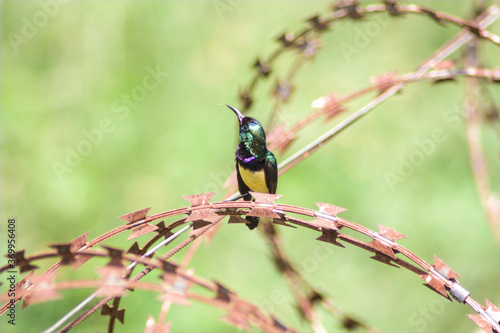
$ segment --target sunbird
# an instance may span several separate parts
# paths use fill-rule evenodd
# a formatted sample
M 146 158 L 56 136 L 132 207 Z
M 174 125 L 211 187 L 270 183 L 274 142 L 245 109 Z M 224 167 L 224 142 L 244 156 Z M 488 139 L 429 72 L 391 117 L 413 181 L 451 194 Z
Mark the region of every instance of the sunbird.
M 278 173 L 276 159 L 273 153 L 268 150 L 266 146 L 266 135 L 263 127 L 257 119 L 250 117 L 246 117 L 238 110 L 226 104 L 237 116 L 239 121 L 239 132 L 240 142 L 235 153 L 236 157 L 236 171 L 239 191 L 245 201 L 253 200 L 248 191 L 276 194 Z M 251 216 L 246 216 L 248 229 L 252 230 L 258 226 L 259 221 L 259 217 Z

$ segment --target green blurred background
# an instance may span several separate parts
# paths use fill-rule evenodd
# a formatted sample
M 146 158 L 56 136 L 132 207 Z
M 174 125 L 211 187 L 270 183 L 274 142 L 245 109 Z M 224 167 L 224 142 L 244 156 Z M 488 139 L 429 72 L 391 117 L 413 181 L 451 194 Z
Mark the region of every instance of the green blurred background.
M 152 205 L 151 214 L 188 205 L 181 195 L 215 191 L 219 200 L 225 192 L 221 185 L 232 170 L 237 137 L 236 117 L 220 103 L 240 106 L 236 95 L 252 76 L 251 65 L 257 56 L 266 57 L 277 45 L 273 40 L 286 30 L 297 31 L 313 13 L 327 13 L 332 3 L 323 1 L 120 2 L 45 2 L 1 1 L 1 214 L 2 254 L 6 251 L 7 218 L 17 219 L 17 250 L 25 249 L 28 255 L 47 250 L 46 244 L 65 243 L 90 230 L 89 240 L 121 224 L 116 217 Z M 468 161 L 464 124 L 460 112 L 464 97 L 464 80 L 433 86 L 427 82 L 411 85 L 279 179 L 280 203 L 316 208 L 315 202 L 327 202 L 350 209 L 341 216 L 375 230 L 379 222 L 408 236 L 399 243 L 431 263 L 434 253 L 455 270 L 473 297 L 484 304 L 484 297 L 498 305 L 500 292 L 499 250 L 482 211 Z M 348 245 L 343 249 L 315 242 L 319 234 L 309 230 L 281 228 L 284 246 L 304 275 L 347 313 L 383 331 L 477 331 L 478 327 L 464 315 L 473 311 L 459 304 L 446 302 L 423 286 L 421 279 L 405 270 L 392 268 L 369 259 L 369 253 Z M 368 85 L 370 77 L 396 70 L 401 74 L 413 70 L 460 29 L 452 25 L 441 26 L 422 16 L 391 19 L 384 13 L 359 22 L 339 21 L 322 38 L 323 47 L 314 59 L 300 70 L 291 102 L 284 107 L 282 119 L 289 127 L 312 111 L 311 101 L 334 92 L 342 96 Z M 200 248 L 191 265 L 197 275 L 217 280 L 298 331 L 311 330 L 299 316 L 284 279 L 275 269 L 264 236 L 239 225 L 227 225 L 225 221 L 211 244 Z M 7 324 L 5 316 L 1 318 L 2 331 L 36 332 L 47 328 L 87 295 L 90 290 L 64 291 L 62 299 L 17 310 L 16 327 Z M 173 331 L 238 331 L 218 320 L 225 312 L 194 302 L 190 308 L 174 306 L 168 315 Z M 144 330 L 148 314 L 157 318 L 161 304 L 156 294 L 137 290 L 121 301 L 126 308 L 125 325 L 118 324 L 117 331 L 132 332 Z M 445 136 L 403 180 L 392 185 L 386 179 L 387 172 L 395 173 L 437 129 Z M 306 128 L 284 156 L 277 156 L 280 162 L 336 124 L 319 119 Z M 273 79 L 258 87 L 253 116 L 266 121 L 273 102 L 270 97 Z M 422 4 L 462 17 L 470 17 L 471 1 L 427 1 Z M 492 179 L 498 184 L 498 137 L 491 126 L 483 131 L 484 144 L 490 154 Z M 104 263 L 92 261 L 74 272 L 62 269 L 58 279 L 98 278 L 93 269 Z M 487 67 L 499 67 L 499 49 L 481 41 L 481 54 Z M 95 315 L 78 327 L 77 331 L 106 331 L 107 317 Z M 127 234 L 108 240 L 107 245 L 128 249 Z M 327 331 L 342 330 L 338 322 L 321 311 Z M 276 68 L 282 78 L 291 59 L 288 55 Z M 354 110 L 364 105 L 372 96 L 365 97 L 349 105 Z M 487 88 L 498 104 L 499 86 Z M 342 45 L 354 46 L 358 50 L 348 57 Z M 373 35 L 361 46 L 360 36 L 371 31 Z M 497 21 L 489 30 L 498 32 L 500 25 Z M 54 261 L 39 262 L 44 269 Z M 460 58 L 461 50 L 450 58 Z M 157 281 L 158 272 L 149 279 Z

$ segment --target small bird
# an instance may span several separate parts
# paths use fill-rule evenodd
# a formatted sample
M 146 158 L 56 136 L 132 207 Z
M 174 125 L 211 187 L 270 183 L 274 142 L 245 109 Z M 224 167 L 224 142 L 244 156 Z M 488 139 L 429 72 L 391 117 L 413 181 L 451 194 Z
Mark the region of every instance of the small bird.
M 246 117 L 238 110 L 226 104 L 238 117 L 239 121 L 239 132 L 240 142 L 236 151 L 236 167 L 239 193 L 243 196 L 245 201 L 253 200 L 248 191 L 276 194 L 278 173 L 277 170 L 277 162 L 274 154 L 267 149 L 266 144 L 266 134 L 260 122 L 254 118 L 250 117 Z M 258 226 L 259 221 L 259 217 L 251 216 L 246 216 L 248 229 L 252 230 Z

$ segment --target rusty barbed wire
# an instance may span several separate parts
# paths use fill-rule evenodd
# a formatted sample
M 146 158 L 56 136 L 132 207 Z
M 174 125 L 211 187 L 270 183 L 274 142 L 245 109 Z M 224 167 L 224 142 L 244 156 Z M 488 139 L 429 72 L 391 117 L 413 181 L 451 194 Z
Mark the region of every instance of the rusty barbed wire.
M 405 84 L 430 79 L 435 83 L 456 79 L 457 75 L 470 75 L 474 76 L 479 73 L 492 82 L 498 83 L 498 70 L 487 70 L 482 74 L 482 69 L 472 68 L 455 70 L 452 62 L 443 60 L 447 55 L 470 39 L 462 32 L 443 47 L 438 50 L 428 59 L 424 63 L 417 72 L 406 74 L 398 78 L 392 72 L 384 74 L 373 79 L 373 85 L 355 92 L 340 100 L 333 94 L 322 100 L 324 104 L 319 111 L 312 113 L 299 122 L 288 131 L 283 125 L 270 134 L 270 146 L 272 150 L 278 149 L 282 153 L 288 148 L 295 138 L 295 133 L 304 126 L 324 113 L 328 120 L 341 113 L 345 112 L 348 109 L 342 104 L 363 94 L 376 90 L 381 94 L 390 88 L 398 84 L 402 90 Z M 322 146 L 325 141 L 330 139 L 358 119 L 360 118 L 355 116 L 342 123 L 331 131 L 331 136 L 324 135 L 285 161 L 280 166 L 280 172 L 283 173 L 287 171 L 286 167 L 290 168 L 304 158 L 308 157 L 312 151 Z M 477 19 L 478 25 L 487 25 L 491 20 L 488 21 L 488 10 L 484 14 Z M 275 259 L 284 262 L 288 262 L 283 258 L 276 256 L 276 253 L 283 253 L 274 250 Z M 394 88 L 395 89 L 387 94 L 391 96 L 400 89 Z M 436 70 L 426 73 L 423 71 L 432 67 Z M 370 106 L 370 109 L 384 99 L 380 99 Z M 361 111 L 357 114 L 363 115 L 365 111 Z M 271 242 L 274 244 L 279 244 L 279 242 Z M 234 189 L 236 184 L 232 184 Z
M 116 319 L 123 322 L 124 312 L 118 305 L 125 290 L 124 286 L 164 292 L 163 288 L 138 281 L 152 270 L 162 268 L 148 260 L 141 262 L 150 266 L 131 279 L 133 269 L 123 271 L 121 261 L 127 260 L 135 262 L 163 237 L 168 238 L 177 227 L 192 223 L 195 232 L 159 260 L 165 260 L 196 240 L 200 241 L 203 234 L 216 229 L 223 215 L 231 215 L 230 223 L 242 223 L 238 216 L 253 211 L 257 214 L 270 213 L 277 214 L 270 227 L 276 231 L 269 233 L 274 258 L 286 278 L 298 282 L 302 287 L 292 290 L 303 314 L 314 325 L 313 305 L 321 301 L 328 306 L 329 300 L 317 291 L 293 268 L 293 264 L 281 249 L 279 236 L 274 225 L 296 225 L 320 231 L 321 235 L 318 240 L 342 247 L 341 241 L 375 253 L 373 259 L 392 266 L 403 267 L 419 275 L 431 289 L 448 299 L 452 297 L 470 306 L 478 314 L 469 316 L 479 326 L 489 332 L 498 331 L 499 310 L 486 299 L 486 307 L 473 300 L 457 282 L 458 276 L 435 256 L 433 266 L 408 252 L 404 254 L 395 242 L 401 235 L 381 226 L 378 233 L 350 223 L 353 230 L 372 238 L 371 242 L 366 243 L 337 231 L 344 227 L 349 228 L 349 221 L 337 218 L 338 211 L 330 205 L 319 206 L 318 216 L 304 215 L 317 218 L 311 221 L 304 221 L 291 217 L 286 213 L 302 214 L 294 210 L 305 212 L 301 207 L 278 206 L 268 197 L 260 197 L 261 201 L 247 207 L 242 202 L 231 208 L 192 208 L 207 205 L 211 194 L 190 195 L 191 208 L 173 210 L 147 217 L 150 208 L 122 216 L 128 223 L 87 242 L 88 232 L 67 244 L 57 244 L 53 246 L 57 251 L 26 257 L 23 250 L 15 254 L 20 272 L 28 272 L 38 268 L 32 263 L 40 260 L 61 257 L 60 261 L 38 277 L 33 277 L 32 272 L 20 280 L 18 288 L 28 288 L 23 300 L 23 308 L 36 301 L 48 300 L 57 297 L 57 290 L 90 287 L 108 288 L 105 298 L 62 330 L 67 331 L 102 307 L 101 315 L 110 315 L 108 331 L 112 331 Z M 269 123 L 273 123 L 280 105 L 287 103 L 294 89 L 293 81 L 302 65 L 314 56 L 321 47 L 319 39 L 335 20 L 342 19 L 361 20 L 367 15 L 385 12 L 392 16 L 403 16 L 407 14 L 424 15 L 439 24 L 450 23 L 464 28 L 465 32 L 459 33 L 456 38 L 437 51 L 425 62 L 432 71 L 425 73 L 413 72 L 398 77 L 393 73 L 387 73 L 375 78 L 373 84 L 340 100 L 332 94 L 321 109 L 309 115 L 288 131 L 277 132 L 272 140 L 276 148 L 283 151 L 290 146 L 296 131 L 324 113 L 328 119 L 346 110 L 342 104 L 365 93 L 376 91 L 382 94 L 397 86 L 424 80 L 439 82 L 454 79 L 460 76 L 482 78 L 498 84 L 498 69 L 485 69 L 476 65 L 459 69 L 448 67 L 439 68 L 449 53 L 472 39 L 471 35 L 489 42 L 499 45 L 500 38 L 484 29 L 498 14 L 498 7 L 492 6 L 475 20 L 468 21 L 419 5 L 402 5 L 392 1 L 385 1 L 381 4 L 361 6 L 358 1 L 343 1 L 333 7 L 333 12 L 323 17 L 317 15 L 308 19 L 308 27 L 295 35 L 286 31 L 279 39 L 280 47 L 265 60 L 259 58 L 255 63 L 258 72 L 247 88 L 240 95 L 244 110 L 250 108 L 253 98 L 251 93 L 260 78 L 272 77 L 272 64 L 284 50 L 292 50 L 298 54 L 282 80 L 277 79 L 273 91 L 275 102 Z M 55 273 L 63 266 L 70 264 L 77 268 L 94 257 L 107 257 L 112 259 L 101 273 L 101 280 L 89 281 L 70 281 L 54 283 Z M 108 248 L 107 253 L 90 249 L 110 238 L 131 229 L 129 240 L 143 235 L 155 233 L 141 248 L 136 241 L 124 255 L 122 250 Z M 250 314 L 238 308 L 230 321 L 237 326 L 251 322 Z M 203 296 L 187 294 L 165 297 L 164 304 L 176 300 L 182 303 L 189 299 L 203 302 Z M 343 317 L 341 310 L 333 308 L 332 312 L 340 312 L 348 330 L 352 324 L 365 329 L 372 329 L 348 316 Z M 162 324 L 169 307 L 165 306 L 155 324 L 154 319 L 148 327 L 165 328 L 168 324 Z M 270 322 L 255 324 L 263 330 L 284 330 L 288 329 L 277 321 L 270 327 L 259 326 Z M 149 223 L 184 214 L 189 215 L 173 222 L 168 226 L 162 221 L 155 225 Z M 29 290 L 35 291 L 37 286 L 42 286 L 36 293 L 38 298 L 29 297 Z M 126 285 L 104 284 L 116 278 Z M 382 101 L 379 95 L 374 101 L 373 107 Z M 399 254 L 405 256 L 411 263 L 395 256 Z M 0 310 L 0 315 L 6 311 L 3 306 Z M 106 305 L 113 298 L 113 306 Z M 294 165 L 281 170 L 281 174 Z M 0 269 L 0 273 L 6 271 L 5 266 Z M 134 259 L 127 254 L 137 254 Z M 58 287 L 52 290 L 51 283 Z M 243 308 L 251 306 L 248 302 Z
M 366 94 L 373 92 L 381 93 L 397 84 L 402 84 L 406 85 L 423 81 L 432 81 L 433 84 L 450 81 L 457 81 L 461 76 L 465 77 L 485 79 L 489 82 L 498 84 L 500 81 L 500 69 L 476 68 L 477 67 L 461 68 L 453 68 L 455 64 L 451 61 L 445 60 L 434 65 L 434 69 L 441 66 L 452 67 L 436 69 L 420 75 L 416 72 L 410 72 L 398 76 L 396 72 L 387 72 L 375 77 L 370 78 L 372 84 L 351 93 L 345 96 L 340 97 L 335 93 L 319 98 L 311 104 L 317 110 L 307 115 L 288 129 L 284 126 L 279 126 L 272 131 L 269 136 L 269 143 L 270 149 L 279 151 L 282 155 L 295 139 L 298 132 L 314 120 L 324 115 L 327 121 L 331 120 L 335 117 L 349 110 L 346 104 Z
M 320 48 L 319 36 L 327 32 L 334 21 L 343 19 L 360 20 L 371 14 L 387 13 L 392 17 L 404 18 L 406 14 L 422 15 L 441 25 L 447 22 L 466 29 L 469 33 L 500 46 L 500 37 L 488 31 L 476 21 L 468 21 L 434 9 L 414 4 L 403 5 L 395 1 L 382 1 L 384 4 L 375 4 L 363 5 L 358 1 L 350 1 L 341 1 L 332 6 L 332 13 L 322 18 L 318 13 L 306 20 L 309 25 L 294 33 L 290 32 L 285 32 L 277 38 L 279 45 L 267 58 L 258 57 L 253 66 L 257 71 L 239 95 L 242 111 L 248 111 L 253 103 L 253 93 L 259 81 L 272 77 L 273 64 L 284 52 L 297 50 L 299 54 L 283 79 L 277 78 L 272 89 L 273 95 L 276 99 L 275 105 L 271 111 L 271 120 L 275 118 L 276 108 L 278 104 L 287 102 L 293 90 L 293 80 L 303 62 L 312 58 Z M 500 9 L 496 6 L 490 6 L 485 12 L 496 12 Z M 272 121 L 269 127 L 273 127 Z
M 88 250 L 81 251 L 91 257 L 109 258 L 110 262 L 98 271 L 102 278 L 98 280 L 81 280 L 54 282 L 55 274 L 32 276 L 26 277 L 24 283 L 30 286 L 26 288 L 20 287 L 18 290 L 20 297 L 32 304 L 38 302 L 49 301 L 61 297 L 57 291 L 70 289 L 93 288 L 99 288 L 98 293 L 113 296 L 122 296 L 127 289 L 138 289 L 165 292 L 160 298 L 170 300 L 174 303 L 182 305 L 188 305 L 188 300 L 191 299 L 209 304 L 230 312 L 223 320 L 230 321 L 235 316 L 240 315 L 250 323 L 252 322 L 265 331 L 290 331 L 273 317 L 264 314 L 254 306 L 240 298 L 236 294 L 217 282 L 208 282 L 187 272 L 182 272 L 177 266 L 162 259 L 151 259 L 125 253 L 121 249 L 106 248 L 106 251 Z M 132 281 L 123 276 L 124 266 L 123 261 L 135 262 L 164 271 L 161 277 L 163 283 L 159 284 L 148 282 L 143 282 Z M 186 293 L 190 285 L 197 285 L 215 293 L 216 298 L 209 298 L 198 293 Z M 124 314 L 122 310 L 116 313 L 110 312 L 112 308 L 108 306 L 102 314 L 114 316 L 123 322 Z M 59 257 L 60 253 L 47 253 L 46 256 Z M 246 309 L 252 309 L 248 312 L 241 312 Z M 2 301 L 7 299 L 4 294 Z M 236 324 L 242 324 L 241 320 Z M 41 259 L 38 255 L 37 260 Z
M 470 68 L 463 71 L 457 70 L 442 69 L 434 71 L 432 73 L 420 76 L 416 75 L 412 76 L 408 74 L 408 77 L 403 77 L 401 81 L 411 82 L 415 82 L 421 80 L 427 79 L 431 79 L 437 82 L 448 80 L 452 77 L 460 75 L 464 75 L 489 77 L 490 80 L 494 82 L 497 81 L 498 73 L 493 70 L 493 71 L 486 70 L 485 72 L 480 72 L 484 69 L 479 69 Z M 390 80 L 381 81 L 375 82 L 374 89 L 377 89 L 382 92 L 388 88 L 384 89 L 381 83 L 387 86 Z M 291 68 L 289 78 L 290 78 L 297 72 L 295 68 Z M 261 68 L 266 67 L 261 63 L 255 63 Z M 278 95 L 282 97 L 290 95 L 286 93 L 285 94 Z M 277 91 L 286 91 L 286 89 L 277 89 Z M 436 64 L 435 68 L 437 68 L 439 64 Z M 287 97 L 282 99 L 286 101 Z M 438 55 L 442 53 L 437 52 Z
M 473 38 L 467 29 L 458 34 L 425 61 L 417 72 L 409 73 L 399 78 L 393 73 L 387 73 L 375 78 L 372 86 L 353 93 L 339 102 L 334 96 L 330 95 L 323 108 L 307 116 L 288 131 L 284 126 L 280 126 L 269 134 L 269 145 L 272 150 L 278 149 L 282 154 L 288 148 L 295 138 L 295 133 L 301 128 L 320 115 L 325 114 L 328 120 L 348 109 L 341 104 L 368 92 L 378 90 L 379 93 L 383 93 L 393 86 L 399 84 L 401 89 L 407 84 L 423 80 L 431 80 L 436 83 L 455 79 L 458 75 L 475 76 L 479 73 L 492 82 L 498 82 L 498 70 L 487 70 L 483 73 L 483 69 L 474 68 L 456 69 L 450 61 L 444 59 L 454 51 Z M 318 140 L 316 144 L 311 144 L 280 164 L 280 175 L 292 167 L 302 159 L 310 155 L 313 150 L 322 145 L 324 141 Z M 473 21 L 474 25 L 482 29 L 498 18 L 498 7 L 491 7 L 482 13 L 478 18 Z M 255 67 L 258 71 L 250 85 L 253 89 L 257 83 L 257 79 L 269 77 L 272 69 L 271 61 L 266 62 L 260 58 L 255 63 Z M 290 82 L 293 75 L 284 75 L 289 79 L 287 84 L 280 83 L 274 90 L 274 95 L 277 99 L 276 106 L 280 101 L 287 102 L 293 86 Z M 293 51 L 293 33 L 284 33 L 279 39 L 286 49 Z M 356 116 L 342 123 L 331 131 L 332 136 L 326 139 L 328 140 L 351 124 L 360 118 Z M 318 31 L 326 30 L 329 25 L 319 19 L 319 15 L 307 20 L 316 27 Z M 298 66 L 303 63 L 304 58 L 300 52 L 288 72 L 296 75 Z M 385 96 L 376 100 L 364 110 L 358 113 L 362 115 L 385 99 Z M 234 191 L 236 187 L 234 174 L 229 179 L 234 182 L 226 182 L 226 185 L 232 185 L 230 191 Z M 269 58 L 274 61 L 282 51 L 279 47 L 276 52 L 272 53 Z M 395 7 L 386 1 L 387 9 L 393 11 L 389 14 L 394 15 Z M 249 102 L 244 98 L 250 96 L 246 90 L 241 96 L 244 102 Z M 420 13 L 432 16 L 433 11 L 426 9 Z M 297 38 L 305 38 L 306 31 L 302 31 Z M 275 256 L 275 261 L 287 262 L 284 258 L 280 258 Z M 391 96 L 400 89 L 395 89 L 386 96 Z M 428 73 L 424 73 L 431 68 L 435 69 Z M 272 245 L 280 242 L 271 241 Z M 274 251 L 273 254 L 285 252 Z M 296 301 L 301 304 L 300 298 Z M 440 15 L 434 15 L 435 19 Z M 309 51 L 316 49 L 311 47 Z M 319 42 L 314 45 L 319 46 Z M 287 85 L 290 89 L 286 90 Z M 272 236 L 277 238 L 276 234 Z M 274 113 L 271 118 L 275 117 Z
M 219 221 L 226 215 L 231 216 L 229 223 L 240 223 L 241 219 L 234 219 L 235 216 L 251 214 L 262 217 L 273 217 L 273 226 L 300 226 L 322 233 L 316 240 L 343 247 L 342 241 L 373 253 L 372 259 L 391 266 L 402 267 L 417 274 L 425 283 L 424 285 L 449 300 L 454 299 L 461 303 L 469 305 L 477 314 L 467 316 L 487 332 L 500 331 L 500 311 L 488 300 L 485 307 L 472 298 L 469 291 L 458 283 L 460 276 L 435 255 L 434 264 L 430 264 L 395 241 L 406 237 L 391 228 L 380 225 L 378 232 L 337 216 L 346 209 L 324 203 L 318 204 L 318 210 L 274 203 L 283 196 L 251 192 L 256 202 L 245 201 L 209 203 L 207 199 L 215 193 L 197 195 L 191 197 L 204 198 L 203 203 L 144 217 L 134 222 L 138 231 L 150 222 L 162 219 L 166 216 L 173 216 L 187 214 L 189 218 L 178 220 L 185 224 L 198 221 L 198 229 L 204 229 L 216 224 L 214 217 Z M 218 283 L 211 283 L 179 270 L 176 266 L 163 258 L 159 259 L 146 258 L 114 248 L 105 247 L 106 251 L 92 250 L 85 245 L 78 251 L 60 251 L 64 244 L 60 244 L 55 251 L 30 257 L 22 256 L 25 260 L 15 263 L 18 268 L 25 267 L 25 271 L 37 269 L 31 262 L 49 258 L 61 257 L 61 264 L 70 265 L 82 254 L 88 258 L 103 257 L 111 260 L 98 271 L 102 279 L 96 280 L 54 282 L 55 273 L 25 276 L 16 286 L 19 298 L 24 300 L 24 307 L 35 302 L 51 300 L 59 297 L 57 290 L 94 287 L 101 293 L 110 297 L 122 296 L 127 289 L 134 288 L 162 291 L 167 293 L 161 296 L 184 306 L 188 298 L 217 306 L 221 305 L 216 301 L 223 297 L 227 306 L 227 296 L 235 294 Z M 260 313 L 256 315 L 257 309 L 235 296 L 236 303 L 241 302 L 245 305 L 241 308 L 232 303 L 228 309 L 236 312 L 225 318 L 232 323 L 242 324 L 242 318 L 247 323 L 251 322 L 263 329 L 288 330 L 283 324 L 278 325 Z M 147 266 L 145 270 L 162 269 L 164 286 L 148 283 L 139 283 L 137 279 L 124 279 L 125 268 L 123 261 L 138 262 Z M 216 299 L 188 293 L 189 283 L 197 285 L 217 293 Z M 340 232 L 342 228 L 350 229 L 373 240 L 366 242 Z M 184 279 L 183 290 L 176 283 L 178 278 Z M 9 298 L 4 294 L 0 300 L 4 301 Z M 65 244 L 67 248 L 71 248 L 71 243 Z M 255 309 L 250 312 L 245 306 Z M 304 221 L 303 217 L 312 218 Z M 103 313 L 109 314 L 109 309 Z

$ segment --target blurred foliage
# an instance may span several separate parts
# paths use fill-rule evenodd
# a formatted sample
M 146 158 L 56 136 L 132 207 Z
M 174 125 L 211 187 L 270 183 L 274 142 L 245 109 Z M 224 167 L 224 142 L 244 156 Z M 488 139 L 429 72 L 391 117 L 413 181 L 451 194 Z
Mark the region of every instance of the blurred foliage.
M 232 170 L 237 137 L 236 117 L 220 103 L 238 106 L 237 94 L 251 76 L 251 63 L 275 49 L 274 39 L 286 30 L 295 31 L 305 25 L 304 19 L 329 10 L 330 3 L 322 1 L 287 2 L 241 1 L 60 2 L 53 0 L 44 2 L 0 1 L 1 25 L 1 231 L 4 244 L 7 218 L 17 218 L 17 246 L 29 255 L 46 250 L 46 244 L 66 242 L 90 230 L 89 240 L 121 224 L 115 217 L 152 205 L 152 214 L 188 204 L 181 196 L 215 190 L 222 199 L 222 184 Z M 400 243 L 431 263 L 435 253 L 462 276 L 461 282 L 477 301 L 499 302 L 499 250 L 485 219 L 471 174 L 461 112 L 465 86 L 463 80 L 433 86 L 428 82 L 413 84 L 279 179 L 278 193 L 286 196 L 279 202 L 313 208 L 315 202 L 327 202 L 350 209 L 341 216 L 376 230 L 378 222 L 409 236 Z M 383 331 L 472 331 L 478 328 L 464 315 L 472 310 L 460 305 L 447 303 L 421 285 L 422 281 L 405 270 L 397 270 L 368 259 L 368 253 L 349 246 L 328 251 L 327 259 L 314 259 L 320 245 L 311 230 L 282 230 L 285 248 L 308 278 L 346 312 Z M 337 21 L 322 38 L 323 48 L 299 73 L 294 94 L 282 117 L 290 126 L 311 111 L 311 101 L 333 92 L 343 95 L 367 86 L 372 76 L 395 70 L 401 73 L 410 72 L 460 29 L 417 16 L 390 19 L 386 13 L 359 22 Z M 242 226 L 224 224 L 209 247 L 202 246 L 191 265 L 197 275 L 220 281 L 247 299 L 302 332 L 310 329 L 297 315 L 288 287 L 273 265 L 263 236 Z M 2 316 L 2 331 L 34 332 L 47 328 L 89 293 L 85 290 L 64 292 L 64 299 L 33 305 L 22 312 L 18 306 L 16 327 L 7 324 Z M 198 303 L 189 308 L 174 306 L 169 315 L 173 331 L 238 331 L 218 320 L 223 312 Z M 148 314 L 156 318 L 161 304 L 151 292 L 135 291 L 121 303 L 126 307 L 125 326 L 118 326 L 116 331 L 143 331 Z M 438 128 L 447 136 L 403 181 L 391 187 L 384 174 L 395 171 Z M 470 1 L 426 1 L 421 4 L 469 19 L 472 6 Z M 334 125 L 320 119 L 302 132 L 283 159 Z M 339 43 L 353 45 L 371 21 L 379 22 L 381 31 L 350 57 L 343 53 Z M 270 94 L 272 81 L 259 87 L 252 115 L 265 121 L 272 104 Z M 499 67 L 499 49 L 481 40 L 481 54 L 487 67 Z M 95 315 L 79 327 L 78 331 L 104 331 L 107 324 L 104 317 Z M 498 139 L 491 128 L 485 130 L 486 146 L 498 160 Z M 109 245 L 129 248 L 122 236 L 110 240 Z M 340 330 L 339 323 L 328 318 L 328 331 Z M 349 105 L 354 109 L 370 100 L 365 98 Z M 450 112 L 461 120 L 448 122 L 445 113 Z M 487 88 L 493 96 L 500 96 L 498 86 Z M 498 179 L 498 161 L 491 170 Z M 86 269 L 81 268 L 70 275 L 75 278 Z M 498 21 L 489 30 L 499 32 Z M 459 59 L 460 52 L 450 58 Z

